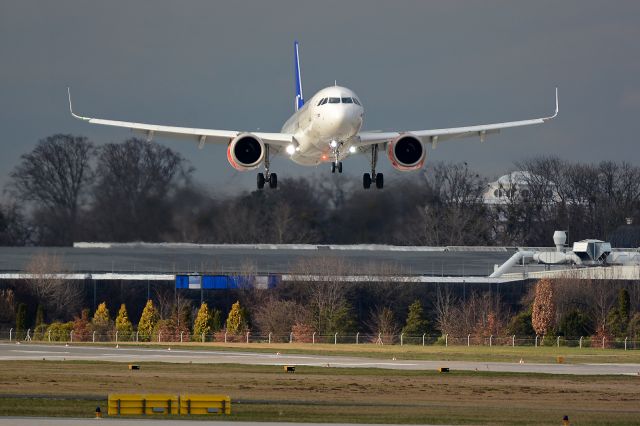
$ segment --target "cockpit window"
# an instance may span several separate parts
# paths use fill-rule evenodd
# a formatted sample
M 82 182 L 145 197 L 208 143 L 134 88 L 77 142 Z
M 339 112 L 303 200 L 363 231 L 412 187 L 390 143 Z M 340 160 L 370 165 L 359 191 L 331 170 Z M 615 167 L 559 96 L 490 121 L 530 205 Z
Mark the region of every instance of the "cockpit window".
M 354 97 L 355 98 L 352 98 L 354 103 L 358 105 L 361 105 L 358 99 Z
M 351 97 L 343 97 L 342 99 L 342 103 L 353 103 L 353 101 Z
M 333 104 L 340 103 L 340 98 L 334 97 L 330 97 L 328 101 L 328 102 Z
M 323 98 L 323 100 L 322 98 L 318 104 L 318 106 L 323 105 L 326 103 L 327 103 L 327 98 Z

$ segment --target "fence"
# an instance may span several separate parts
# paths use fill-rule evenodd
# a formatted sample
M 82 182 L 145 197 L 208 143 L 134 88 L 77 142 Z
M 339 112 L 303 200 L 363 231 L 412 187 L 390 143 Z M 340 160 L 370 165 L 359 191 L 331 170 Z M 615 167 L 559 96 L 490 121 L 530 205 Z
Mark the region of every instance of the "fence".
M 542 346 L 613 349 L 635 350 L 640 348 L 640 340 L 629 337 L 612 338 L 591 336 L 566 337 L 562 336 L 547 337 L 541 336 L 481 336 L 470 334 L 460 336 L 446 335 L 373 334 L 358 333 L 352 334 L 320 334 L 316 333 L 299 335 L 295 333 L 281 334 L 270 333 L 266 334 L 256 334 L 249 332 L 242 334 L 233 334 L 222 331 L 212 334 L 202 334 L 198 336 L 183 332 L 169 335 L 157 334 L 146 336 L 136 331 L 123 335 L 116 331 L 108 334 L 86 333 L 80 336 L 72 331 L 52 330 L 34 333 L 32 330 L 18 331 L 11 329 L 7 331 L 0 331 L 0 340 L 20 342 L 26 341 L 76 343 L 82 342 L 101 343 L 186 343 L 190 342 L 205 343 L 215 342 L 220 343 L 269 344 L 283 343 L 312 344 L 350 344 L 403 345 L 424 346 L 430 345 L 451 346 L 502 346 L 520 347 L 529 346 L 535 347 Z

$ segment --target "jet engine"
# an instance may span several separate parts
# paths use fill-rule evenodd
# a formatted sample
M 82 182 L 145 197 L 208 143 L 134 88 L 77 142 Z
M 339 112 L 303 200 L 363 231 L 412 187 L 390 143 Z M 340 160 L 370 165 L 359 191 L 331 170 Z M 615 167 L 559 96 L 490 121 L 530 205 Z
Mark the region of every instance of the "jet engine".
M 231 166 L 240 171 L 244 171 L 257 168 L 263 160 L 265 155 L 265 146 L 263 141 L 258 137 L 249 133 L 242 133 L 231 140 L 228 146 L 227 153 L 228 160 Z
M 405 171 L 417 170 L 422 167 L 426 158 L 426 150 L 422 142 L 417 137 L 410 134 L 403 134 L 388 143 L 388 156 L 393 167 L 398 170 Z

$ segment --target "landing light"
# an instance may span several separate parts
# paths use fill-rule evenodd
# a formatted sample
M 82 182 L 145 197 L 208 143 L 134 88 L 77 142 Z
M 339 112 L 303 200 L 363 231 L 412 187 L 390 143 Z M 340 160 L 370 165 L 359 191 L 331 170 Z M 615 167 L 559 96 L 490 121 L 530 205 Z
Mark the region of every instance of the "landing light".
M 338 144 L 335 140 L 332 140 L 330 143 L 330 147 L 332 148 L 336 148 Z
M 289 144 L 286 148 L 286 152 L 290 155 L 292 155 L 296 152 L 296 148 L 293 144 Z
M 356 153 L 357 149 L 355 146 L 351 146 L 349 149 L 349 152 L 352 154 Z

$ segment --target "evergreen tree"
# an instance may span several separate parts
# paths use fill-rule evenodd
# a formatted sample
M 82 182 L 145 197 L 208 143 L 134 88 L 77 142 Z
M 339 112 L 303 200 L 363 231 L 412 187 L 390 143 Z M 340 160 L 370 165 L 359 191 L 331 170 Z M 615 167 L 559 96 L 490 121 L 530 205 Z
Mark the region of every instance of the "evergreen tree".
M 120 308 L 117 316 L 115 322 L 115 327 L 118 332 L 118 340 L 125 340 L 130 338 L 133 332 L 133 327 L 131 321 L 129 320 L 128 315 L 125 304 L 123 303 Z
M 618 295 L 617 306 L 610 311 L 607 318 L 607 324 L 614 335 L 621 337 L 626 334 L 629 327 L 630 315 L 630 297 L 628 291 L 624 288 L 619 291 Z
M 102 302 L 98 307 L 93 316 L 92 323 L 96 326 L 101 326 L 108 325 L 110 318 L 108 309 L 106 306 L 106 302 Z
M 212 332 L 216 332 L 220 331 L 223 327 L 223 325 L 222 312 L 218 309 L 214 309 L 211 316 L 211 330 Z
M 106 339 L 109 333 L 112 329 L 111 318 L 110 320 L 109 312 L 106 305 L 106 302 L 102 302 L 98 307 L 95 312 L 92 319 L 92 325 L 94 330 L 97 334 L 100 340 Z
M 421 335 L 427 332 L 428 328 L 428 321 L 425 320 L 423 316 L 423 309 L 420 301 L 416 299 L 410 306 L 406 320 L 406 323 L 402 330 L 405 335 Z
M 575 337 L 591 335 L 593 332 L 593 327 L 589 317 L 578 309 L 576 309 L 567 313 L 560 321 L 559 330 L 565 337 Z
M 327 317 L 327 323 L 326 332 L 331 334 L 336 333 L 341 334 L 345 334 L 353 332 L 355 328 L 355 324 L 353 318 L 351 305 L 345 301 L 344 304 L 334 311 L 333 314 Z
M 151 300 L 148 300 L 142 313 L 138 325 L 139 339 L 142 341 L 150 341 L 152 335 L 155 327 L 159 319 L 159 316 L 157 311 Z
M 628 291 L 625 287 L 619 290 L 618 299 L 618 309 L 621 319 L 625 324 L 625 325 L 629 322 L 630 316 L 630 296 Z M 626 325 L 625 327 L 626 330 Z
M 34 330 L 33 337 L 36 340 L 41 340 L 45 338 L 44 334 L 47 328 L 47 325 L 44 320 L 44 310 L 42 305 L 38 305 L 36 312 L 36 317 Z
M 201 339 L 203 333 L 206 335 L 211 333 L 211 317 L 209 311 L 208 306 L 206 302 L 204 302 L 199 309 L 194 323 L 193 330 L 193 338 L 197 340 L 197 339 Z
M 636 312 L 632 318 L 630 320 L 628 328 L 629 337 L 633 340 L 637 340 L 640 339 L 640 312 Z
M 24 303 L 20 303 L 17 310 L 16 315 L 16 332 L 22 332 L 26 331 L 27 325 L 26 326 L 27 318 L 27 305 Z
M 246 314 L 244 310 L 240 305 L 239 301 L 233 304 L 226 321 L 226 329 L 228 333 L 233 334 L 241 334 L 245 332 L 248 327 L 246 319 Z
M 36 314 L 35 324 L 36 328 L 41 325 L 45 323 L 44 320 L 44 311 L 42 305 L 39 304 L 37 307 Z
M 532 325 L 532 313 L 530 308 L 524 311 L 523 311 L 512 317 L 507 328 L 507 330 L 510 335 L 523 336 L 534 336 L 536 333 Z

